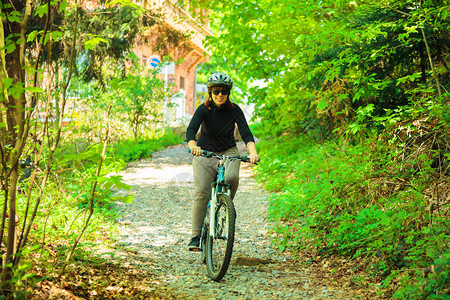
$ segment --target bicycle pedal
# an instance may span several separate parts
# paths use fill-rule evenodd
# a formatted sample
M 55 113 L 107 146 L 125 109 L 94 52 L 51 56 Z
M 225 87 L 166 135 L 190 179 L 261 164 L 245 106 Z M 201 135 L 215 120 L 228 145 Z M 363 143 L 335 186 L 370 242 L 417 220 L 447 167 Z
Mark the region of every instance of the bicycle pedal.
M 201 252 L 203 251 L 199 248 L 193 248 L 188 250 L 191 250 L 189 251 L 197 252 Z

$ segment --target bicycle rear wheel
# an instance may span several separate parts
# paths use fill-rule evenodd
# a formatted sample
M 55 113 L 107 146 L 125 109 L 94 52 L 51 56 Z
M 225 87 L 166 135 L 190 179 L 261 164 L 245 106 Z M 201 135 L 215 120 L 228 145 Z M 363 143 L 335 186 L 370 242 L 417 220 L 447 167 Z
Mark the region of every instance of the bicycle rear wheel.
M 215 213 L 215 220 L 214 224 L 210 224 L 210 227 L 214 225 L 215 235 L 213 239 L 209 234 L 209 230 L 208 233 L 206 243 L 206 263 L 208 276 L 215 281 L 221 280 L 225 274 L 228 268 L 231 259 L 233 248 L 235 228 L 235 223 L 236 215 L 233 203 L 229 195 L 225 194 L 220 194 L 218 197 L 218 201 Z

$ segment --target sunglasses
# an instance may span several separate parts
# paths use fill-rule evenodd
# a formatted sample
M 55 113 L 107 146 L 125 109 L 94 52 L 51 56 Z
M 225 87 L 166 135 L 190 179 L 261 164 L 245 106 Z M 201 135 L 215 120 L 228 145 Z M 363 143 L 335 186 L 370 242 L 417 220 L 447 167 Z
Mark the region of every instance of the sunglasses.
M 227 95 L 231 92 L 230 91 L 229 89 L 225 89 L 221 90 L 212 90 L 212 93 L 215 95 L 219 95 L 219 93 L 222 93 L 222 95 Z

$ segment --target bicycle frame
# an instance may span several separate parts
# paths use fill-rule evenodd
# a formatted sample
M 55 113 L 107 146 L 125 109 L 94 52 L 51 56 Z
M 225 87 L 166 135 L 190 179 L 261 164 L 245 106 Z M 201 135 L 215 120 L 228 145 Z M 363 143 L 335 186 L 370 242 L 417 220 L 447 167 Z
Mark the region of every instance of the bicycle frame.
M 210 216 L 209 221 L 210 219 L 209 233 L 211 237 L 215 238 L 216 234 L 214 228 L 211 224 L 215 224 L 215 209 L 217 205 L 218 201 L 218 197 L 223 191 L 223 187 L 227 187 L 226 193 L 230 195 L 230 185 L 225 183 L 225 164 L 223 159 L 219 160 L 218 172 L 216 181 L 212 183 L 211 192 L 210 211 L 209 209 Z
M 233 202 L 231 198 L 231 185 L 225 182 L 225 164 L 230 161 L 239 160 L 243 162 L 249 162 L 249 156 L 229 156 L 219 155 L 215 153 L 204 150 L 203 149 L 201 155 L 205 157 L 219 159 L 219 163 L 217 169 L 217 175 L 215 179 L 211 184 L 211 195 L 207 207 L 207 214 L 204 220 L 201 233 L 201 241 L 202 261 L 206 264 L 208 276 L 215 281 L 219 281 L 226 273 L 230 263 L 234 243 L 236 214 Z M 222 252 L 224 250 L 222 257 L 217 251 Z M 219 221 L 215 218 L 220 214 Z
M 209 233 L 211 237 L 216 238 L 214 227 L 210 225 L 215 223 L 212 222 L 215 221 L 215 211 L 217 204 L 219 195 L 224 193 L 223 187 L 227 187 L 225 194 L 230 195 L 230 185 L 225 182 L 225 161 L 230 158 L 235 159 L 239 159 L 244 162 L 248 162 L 249 160 L 248 156 L 239 156 L 233 157 L 221 156 L 209 151 L 202 150 L 202 155 L 208 157 L 216 157 L 220 158 L 219 163 L 217 170 L 218 172 L 216 180 L 212 183 L 211 188 L 211 199 L 209 205 L 210 210 L 209 221 L 210 226 L 209 227 Z M 189 154 L 192 151 L 189 149 Z

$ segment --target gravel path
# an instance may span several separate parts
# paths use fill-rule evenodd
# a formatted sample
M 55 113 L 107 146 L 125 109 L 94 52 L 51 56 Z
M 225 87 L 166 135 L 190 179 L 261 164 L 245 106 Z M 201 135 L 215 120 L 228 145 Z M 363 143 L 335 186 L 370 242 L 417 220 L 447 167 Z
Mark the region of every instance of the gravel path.
M 219 283 L 211 281 L 206 275 L 205 265 L 201 262 L 199 253 L 187 251 L 187 245 L 190 235 L 190 222 L 193 182 L 191 162 L 193 158 L 187 153 L 185 145 L 172 147 L 155 154 L 152 158 L 132 163 L 122 174 L 125 182 L 135 187 L 129 192 L 136 196 L 132 204 L 118 204 L 122 215 L 119 219 L 120 227 L 120 243 L 125 252 L 126 263 L 138 266 L 143 272 L 147 272 L 152 279 L 150 289 L 170 289 L 173 297 L 181 299 L 345 299 L 343 291 L 332 290 L 322 283 L 313 280 L 312 270 L 307 267 L 294 264 L 291 258 L 271 248 L 266 215 L 269 194 L 260 188 L 253 180 L 251 166 L 242 163 L 240 185 L 235 201 L 237 216 L 236 238 L 232 260 L 228 272 Z M 244 145 L 239 145 L 242 151 Z M 255 262 L 260 264 L 252 266 Z

